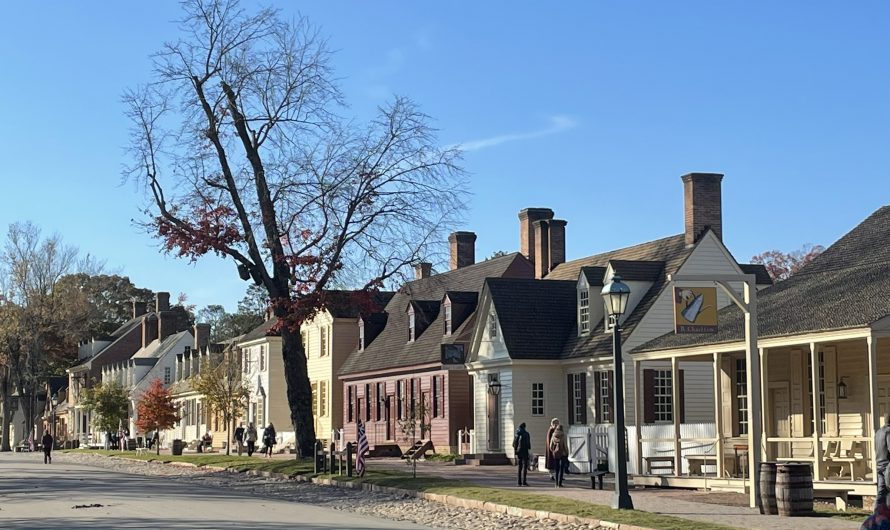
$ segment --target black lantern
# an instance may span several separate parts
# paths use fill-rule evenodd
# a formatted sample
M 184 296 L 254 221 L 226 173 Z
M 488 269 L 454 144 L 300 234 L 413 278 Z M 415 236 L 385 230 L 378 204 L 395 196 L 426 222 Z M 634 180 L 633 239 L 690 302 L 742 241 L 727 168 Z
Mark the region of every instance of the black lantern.
M 628 300 L 630 295 L 630 289 L 627 285 L 623 283 L 619 275 L 614 275 L 609 283 L 604 286 L 601 292 L 605 302 L 607 312 L 616 321 L 626 312 Z
M 492 378 L 489 382 L 488 391 L 491 395 L 495 396 L 499 396 L 501 389 L 501 385 L 497 378 Z
M 847 385 L 844 381 L 846 377 L 842 377 L 837 387 L 837 395 L 838 399 L 848 399 L 848 390 Z

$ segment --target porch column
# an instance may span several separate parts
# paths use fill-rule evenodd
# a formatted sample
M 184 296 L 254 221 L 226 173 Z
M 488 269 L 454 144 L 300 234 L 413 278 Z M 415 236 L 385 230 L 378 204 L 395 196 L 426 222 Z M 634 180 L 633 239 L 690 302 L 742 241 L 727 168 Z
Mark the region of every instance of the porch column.
M 770 419 L 773 415 L 769 402 L 769 379 L 767 350 L 764 348 L 759 348 L 759 360 L 761 368 L 761 402 L 763 409 L 761 413 L 762 429 L 761 427 L 762 440 L 761 445 L 764 451 L 763 457 L 768 459 L 768 446 L 767 441 L 769 430 Z
M 814 463 L 813 470 L 815 482 L 821 480 L 821 452 L 822 418 L 819 400 L 819 366 L 816 343 L 810 343 L 811 368 L 813 411 L 813 448 Z
M 883 420 L 880 418 L 879 407 L 877 399 L 878 394 L 877 385 L 877 353 L 876 349 L 877 343 L 877 339 L 870 333 L 867 339 L 868 371 L 869 385 L 869 397 L 870 409 L 868 415 L 870 429 L 866 428 L 865 432 L 866 436 L 874 436 L 874 434 L 881 426 Z M 877 464 L 876 447 L 872 446 L 870 451 L 871 455 L 873 476 L 877 469 Z
M 745 314 L 745 325 L 747 378 L 748 430 L 748 438 L 749 450 L 748 455 L 749 479 L 750 483 L 749 492 L 749 507 L 759 507 L 761 502 L 760 495 L 760 464 L 763 458 L 764 449 L 762 445 L 762 413 L 760 365 L 758 351 L 758 334 L 757 295 L 755 283 L 752 275 L 746 275 L 747 280 L 744 285 L 744 301 L 747 306 Z
M 722 376 L 721 353 L 714 353 L 713 356 L 714 397 L 715 408 L 716 456 L 717 478 L 723 478 L 725 474 L 724 469 L 724 447 L 723 424 L 722 382 Z
M 671 377 L 672 399 L 672 416 L 674 428 L 674 435 L 675 439 L 674 443 L 675 453 L 675 472 L 676 476 L 682 476 L 682 465 L 681 444 L 680 437 L 681 433 L 680 428 L 680 412 L 681 408 L 679 392 L 679 361 L 677 357 L 671 357 L 671 363 L 672 373 Z
M 633 364 L 634 370 L 634 422 L 636 433 L 636 474 L 643 475 L 643 455 L 642 432 L 643 417 L 642 408 L 642 382 L 641 363 L 635 360 Z

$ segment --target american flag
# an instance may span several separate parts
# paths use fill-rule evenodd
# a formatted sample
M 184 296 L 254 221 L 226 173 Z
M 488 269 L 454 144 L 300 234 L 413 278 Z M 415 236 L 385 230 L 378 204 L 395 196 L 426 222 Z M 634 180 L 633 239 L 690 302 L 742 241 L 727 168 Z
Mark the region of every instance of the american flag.
M 369 443 L 366 435 L 365 426 L 361 421 L 358 421 L 358 444 L 356 460 L 356 470 L 357 476 L 362 477 L 365 472 L 365 455 L 369 450 Z

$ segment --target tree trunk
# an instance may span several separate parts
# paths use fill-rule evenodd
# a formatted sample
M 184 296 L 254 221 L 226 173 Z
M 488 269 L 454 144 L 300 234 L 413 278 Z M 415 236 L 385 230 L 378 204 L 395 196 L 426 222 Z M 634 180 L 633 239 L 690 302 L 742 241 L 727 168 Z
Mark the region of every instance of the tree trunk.
M 233 419 L 229 420 L 230 416 L 229 414 L 224 415 L 224 419 L 226 426 L 226 437 L 227 435 L 226 444 L 226 455 L 228 456 L 232 453 L 230 452 L 232 440 L 232 427 Z
M 308 374 L 306 357 L 303 348 L 299 330 L 293 331 L 286 325 L 281 328 L 282 349 L 285 380 L 287 384 L 287 397 L 296 436 L 296 452 L 298 457 L 312 457 L 315 438 L 312 404 L 311 386 Z
M 2 409 L 2 419 L 0 419 L 0 451 L 7 452 L 11 450 L 9 435 L 9 428 L 11 420 L 11 415 L 10 411 L 11 401 L 9 393 L 10 387 L 9 376 L 9 372 L 8 368 L 3 368 L 0 377 L 0 398 Z

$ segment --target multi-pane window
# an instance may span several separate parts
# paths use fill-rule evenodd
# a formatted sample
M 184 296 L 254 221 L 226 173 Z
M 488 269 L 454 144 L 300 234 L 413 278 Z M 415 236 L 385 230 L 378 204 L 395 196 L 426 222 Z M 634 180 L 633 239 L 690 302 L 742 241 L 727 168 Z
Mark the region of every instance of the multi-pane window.
M 589 289 L 582 289 L 579 294 L 579 328 L 582 334 L 588 332 L 590 327 L 589 320 Z
M 498 326 L 497 317 L 496 313 L 492 310 L 489 315 L 489 321 L 488 319 L 489 329 L 489 338 L 493 339 L 498 337 Z
M 171 366 L 170 368 L 169 366 L 164 368 L 164 383 L 165 385 L 169 385 L 171 381 Z
M 532 416 L 544 416 L 544 383 L 532 383 L 531 402 L 531 412 Z
M 440 391 L 439 386 L 439 376 L 433 376 L 432 378 L 433 408 L 433 417 L 437 417 L 440 415 L 439 400 Z
M 347 417 L 349 422 L 354 422 L 354 399 L 355 387 L 350 385 L 347 389 Z
M 260 370 L 263 371 L 266 369 L 266 354 L 265 347 L 260 345 L 259 354 Z
M 572 375 L 572 386 L 570 390 L 573 398 L 572 402 L 573 406 L 572 423 L 576 424 L 583 423 L 583 418 L 585 418 L 586 399 L 583 379 L 584 379 L 585 374 L 577 373 Z
M 328 415 L 327 405 L 328 383 L 327 381 L 319 381 L 318 414 L 323 417 Z
M 370 421 L 371 417 L 371 384 L 365 384 L 364 389 L 365 398 L 365 402 L 364 421 Z
M 264 397 L 258 398 L 257 411 L 257 425 L 261 426 L 265 425 L 265 404 L 266 402 Z
M 318 381 L 311 384 L 312 404 L 312 410 L 314 414 L 319 414 L 319 394 L 320 390 Z
M 738 413 L 738 431 L 739 435 L 744 435 L 748 433 L 748 412 L 747 389 L 747 379 L 746 360 L 741 358 L 736 360 L 735 386 L 736 392 L 736 401 Z
M 597 419 L 598 423 L 612 423 L 612 397 L 610 394 L 611 386 L 612 372 L 604 371 L 594 372 L 597 379 L 598 401 Z
M 326 327 L 320 327 L 320 345 L 319 356 L 323 356 L 327 355 L 327 331 Z
M 450 304 L 445 304 L 444 308 L 445 314 L 444 318 L 445 322 L 445 335 L 450 335 L 452 332 L 452 308 Z
M 409 321 L 408 338 L 409 343 L 415 341 L 415 315 L 413 311 L 414 310 L 410 310 L 408 314 Z
M 250 353 L 250 349 L 246 349 L 245 348 L 243 357 L 244 357 L 243 371 L 247 374 L 250 370 L 249 365 L 250 367 L 251 358 Z
M 672 374 L 671 370 L 654 370 L 654 377 L 655 384 L 654 389 L 654 413 L 656 422 L 673 422 L 672 407 Z

